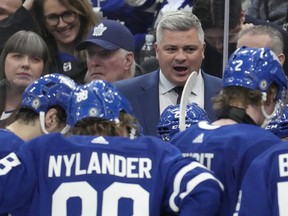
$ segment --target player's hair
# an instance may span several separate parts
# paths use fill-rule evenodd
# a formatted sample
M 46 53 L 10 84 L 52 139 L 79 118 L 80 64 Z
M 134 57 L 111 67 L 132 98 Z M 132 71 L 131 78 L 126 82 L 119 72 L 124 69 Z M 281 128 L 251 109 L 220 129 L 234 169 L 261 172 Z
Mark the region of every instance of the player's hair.
M 258 90 L 254 90 L 243 87 L 237 86 L 227 86 L 229 87 L 224 87 L 222 91 L 216 96 L 212 98 L 213 104 L 213 109 L 217 111 L 219 111 L 228 106 L 233 106 L 241 104 L 245 109 L 248 105 L 256 106 L 260 106 L 262 102 L 262 93 Z M 275 83 L 272 83 L 269 88 L 267 92 L 267 97 L 271 97 L 271 93 L 272 91 L 276 91 L 276 93 L 278 89 Z
M 189 11 L 183 10 L 179 10 L 175 11 L 172 11 L 167 13 L 162 17 L 157 26 L 156 31 L 156 40 L 158 44 L 162 39 L 163 33 L 164 30 L 173 31 L 187 31 L 192 29 L 196 29 L 198 33 L 199 38 L 202 43 L 204 43 L 204 33 L 199 19 Z
M 284 42 L 282 34 L 276 29 L 271 26 L 265 25 L 255 25 L 248 28 L 245 28 L 239 32 L 238 40 L 239 39 L 245 35 L 267 35 L 271 38 L 271 42 L 269 46 L 267 47 L 270 49 L 276 54 L 278 54 L 283 53 L 284 49 Z
M 193 2 L 193 6 L 192 11 L 201 21 L 204 31 L 210 28 L 217 28 L 224 29 L 225 9 L 225 0 L 196 0 Z M 229 15 L 229 28 L 230 30 L 235 28 L 236 26 L 240 24 L 240 20 L 242 8 L 242 5 L 240 0 L 230 0 Z
M 21 121 L 26 124 L 33 123 L 35 123 L 36 120 L 39 119 L 39 113 L 38 113 L 33 110 L 29 108 L 23 107 L 22 109 L 21 107 L 16 115 L 15 120 L 17 120 Z M 57 116 L 57 121 L 60 125 L 61 124 L 63 123 L 65 126 L 67 118 L 65 110 L 59 106 L 52 106 L 54 107 L 50 107 L 50 109 L 52 108 L 56 109 L 57 113 L 56 118 Z
M 73 135 L 87 135 L 108 136 L 122 136 L 126 134 L 129 135 L 134 128 L 135 132 L 135 136 L 139 136 L 141 131 L 138 123 L 137 119 L 133 116 L 124 112 L 121 112 L 119 117 L 119 121 L 111 121 L 100 118 L 94 117 L 88 117 L 81 120 L 77 122 L 71 131 Z

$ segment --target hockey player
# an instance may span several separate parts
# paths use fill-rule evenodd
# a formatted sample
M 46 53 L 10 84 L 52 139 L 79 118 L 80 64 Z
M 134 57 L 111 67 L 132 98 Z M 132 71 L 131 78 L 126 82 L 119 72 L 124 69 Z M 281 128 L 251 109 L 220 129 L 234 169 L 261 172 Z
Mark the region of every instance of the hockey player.
M 215 215 L 220 203 L 222 190 L 220 182 L 201 164 L 190 158 L 183 158 L 180 151 L 175 147 L 166 143 L 155 137 L 141 136 L 137 138 L 138 125 L 131 113 L 130 106 L 114 87 L 104 81 L 98 80 L 77 88 L 73 95 L 70 106 L 70 121 L 73 126 L 73 132 L 79 136 L 65 137 L 58 133 L 51 134 L 39 137 L 25 144 L 19 152 L 11 154 L 0 161 L 2 166 L 0 174 L 0 211 L 6 211 L 21 205 L 26 200 L 31 200 L 30 211 L 25 215 L 100 215 L 104 216 L 119 215 L 133 215 L 137 216 L 160 215 Z
M 10 153 L 18 150 L 25 141 L 28 141 L 40 135 L 55 132 L 67 133 L 70 126 L 67 120 L 68 118 L 68 106 L 72 92 L 76 87 L 75 82 L 70 78 L 60 74 L 50 74 L 42 77 L 30 84 L 24 91 L 20 108 L 16 116 L 16 120 L 4 129 L 0 129 L 0 157 L 2 158 Z M 13 211 L 13 215 L 22 215 L 25 210 L 24 208 Z
M 233 216 L 278 216 L 283 216 L 288 215 L 287 201 L 288 199 L 288 173 L 287 169 L 288 165 L 287 163 L 288 159 L 288 145 L 287 141 L 282 143 L 279 143 L 270 148 L 254 160 L 247 172 L 243 181 L 242 190 L 239 194 L 240 203 L 236 207 L 237 212 Z
M 270 131 L 281 138 L 284 142 L 284 140 L 287 140 L 288 136 L 288 106 L 286 106 L 283 113 L 279 113 L 279 115 L 276 115 L 269 123 L 265 128 L 266 130 Z
M 68 115 L 67 111 L 68 109 L 67 105 L 70 100 L 70 96 L 72 92 L 76 87 L 75 82 L 66 76 L 58 74 L 48 74 L 31 83 L 25 90 L 22 97 L 21 105 L 16 117 L 16 121 L 6 127 L 6 129 L 0 129 L 1 155 L 0 153 L 1 158 L 9 153 L 18 149 L 22 143 L 43 134 L 57 131 L 65 133 L 68 131 L 69 127 L 67 120 Z
M 173 136 L 177 133 L 179 132 L 179 125 L 180 105 L 178 104 L 176 105 L 169 105 L 161 114 L 159 122 L 157 126 L 157 136 L 159 136 L 162 140 L 166 141 L 170 141 Z M 186 128 L 190 127 L 190 126 L 199 122 L 200 121 L 206 121 L 211 122 L 205 110 L 199 107 L 196 103 L 192 103 L 187 105 L 185 118 Z
M 250 48 L 242 47 L 233 53 L 224 72 L 223 83 L 223 88 L 219 95 L 213 99 L 214 107 L 218 113 L 218 120 L 210 124 L 206 122 L 200 122 L 184 131 L 177 134 L 171 140 L 182 152 L 184 156 L 194 157 L 213 171 L 223 184 L 225 188 L 224 195 L 224 199 L 221 208 L 221 215 L 224 216 L 233 214 L 236 205 L 241 183 L 245 173 L 254 158 L 264 151 L 280 141 L 280 138 L 260 127 L 265 126 L 267 121 L 271 119 L 282 103 L 287 87 L 287 80 L 284 72 L 275 54 L 267 48 Z

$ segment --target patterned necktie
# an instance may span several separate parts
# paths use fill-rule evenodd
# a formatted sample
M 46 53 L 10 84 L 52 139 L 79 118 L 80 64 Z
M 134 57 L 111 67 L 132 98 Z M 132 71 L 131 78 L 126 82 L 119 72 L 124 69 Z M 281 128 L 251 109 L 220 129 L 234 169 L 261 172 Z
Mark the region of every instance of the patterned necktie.
M 177 86 L 173 88 L 174 90 L 178 95 L 176 104 L 180 104 L 180 102 L 182 94 L 184 87 L 182 86 Z

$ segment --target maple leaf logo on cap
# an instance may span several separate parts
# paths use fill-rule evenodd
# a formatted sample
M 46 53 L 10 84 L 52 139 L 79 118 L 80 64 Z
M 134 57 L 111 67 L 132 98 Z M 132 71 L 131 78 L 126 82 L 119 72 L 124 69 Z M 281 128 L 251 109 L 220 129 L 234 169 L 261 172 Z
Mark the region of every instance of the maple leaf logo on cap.
M 94 28 L 94 31 L 92 35 L 95 36 L 102 36 L 103 32 L 108 28 L 104 26 L 102 22 L 101 24 L 100 24 Z

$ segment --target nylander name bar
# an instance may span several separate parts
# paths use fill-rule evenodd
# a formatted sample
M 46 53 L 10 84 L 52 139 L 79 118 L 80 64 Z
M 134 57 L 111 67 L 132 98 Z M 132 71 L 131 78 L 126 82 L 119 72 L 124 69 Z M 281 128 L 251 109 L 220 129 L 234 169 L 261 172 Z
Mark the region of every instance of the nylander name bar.
M 62 177 L 77 176 L 91 174 L 107 174 L 116 176 L 120 177 L 133 178 L 144 178 L 151 179 L 152 160 L 148 158 L 126 157 L 119 155 L 113 154 L 92 152 L 89 159 L 87 164 L 87 157 L 86 153 L 85 156 L 80 153 L 69 154 L 65 155 L 51 155 L 49 158 L 49 162 L 48 177 Z M 85 165 L 84 162 L 83 157 L 85 160 Z

